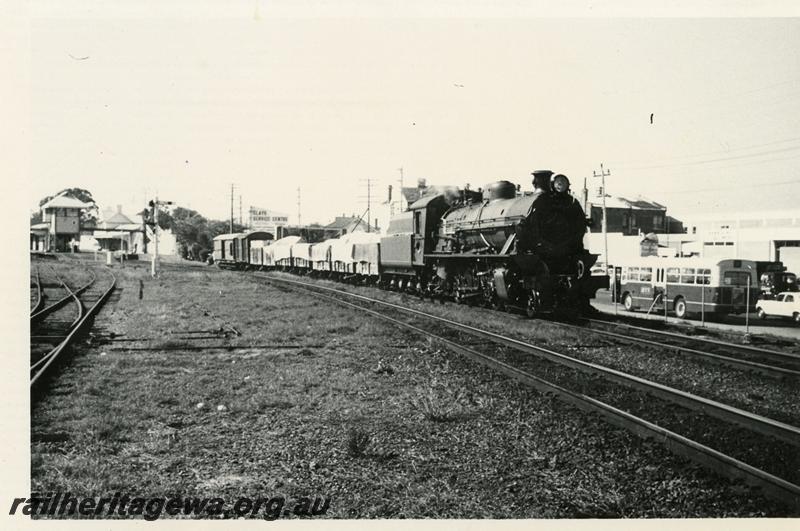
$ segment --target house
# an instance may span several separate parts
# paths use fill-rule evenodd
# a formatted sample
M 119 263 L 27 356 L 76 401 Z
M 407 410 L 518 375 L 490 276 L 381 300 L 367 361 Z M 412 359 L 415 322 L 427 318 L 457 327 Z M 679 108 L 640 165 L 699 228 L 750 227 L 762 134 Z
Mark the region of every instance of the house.
M 626 235 L 633 235 L 653 233 L 667 233 L 672 228 L 680 227 L 680 222 L 666 215 L 667 207 L 656 202 L 641 198 L 631 199 L 606 195 L 605 200 L 608 233 L 620 233 Z M 591 232 L 602 232 L 603 204 L 602 196 L 591 201 L 586 201 L 586 214 L 592 221 Z
M 332 238 L 358 231 L 371 232 L 379 232 L 378 228 L 368 223 L 368 221 L 354 215 L 348 216 L 342 213 L 342 216 L 337 216 L 333 222 L 324 226 L 327 237 Z
M 143 224 L 135 222 L 123 213 L 121 206 L 117 205 L 116 211 L 109 209 L 103 210 L 102 220 L 95 223 L 91 229 L 82 231 L 80 243 L 81 250 L 97 250 L 120 251 L 130 254 L 136 254 L 144 251 L 145 236 Z

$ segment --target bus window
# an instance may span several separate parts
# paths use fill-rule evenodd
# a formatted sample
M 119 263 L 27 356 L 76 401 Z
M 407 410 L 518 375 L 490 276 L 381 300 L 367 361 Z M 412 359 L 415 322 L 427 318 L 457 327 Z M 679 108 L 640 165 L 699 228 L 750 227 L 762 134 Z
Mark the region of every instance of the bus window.
M 666 272 L 666 276 L 667 282 L 674 283 L 679 282 L 680 275 L 679 274 L 679 268 L 667 268 Z
M 710 285 L 710 277 L 711 273 L 710 269 L 697 269 L 697 283 L 700 284 Z
M 652 280 L 652 268 L 641 268 L 640 271 L 640 280 L 642 281 L 651 282 Z
M 629 280 L 634 281 L 638 281 L 639 279 L 639 268 L 637 267 L 630 267 L 629 269 L 628 276 Z
M 695 284 L 695 268 L 682 268 L 681 273 L 680 282 L 686 284 Z
M 750 278 L 749 272 L 739 271 L 725 271 L 723 277 L 723 284 L 727 286 L 746 286 Z

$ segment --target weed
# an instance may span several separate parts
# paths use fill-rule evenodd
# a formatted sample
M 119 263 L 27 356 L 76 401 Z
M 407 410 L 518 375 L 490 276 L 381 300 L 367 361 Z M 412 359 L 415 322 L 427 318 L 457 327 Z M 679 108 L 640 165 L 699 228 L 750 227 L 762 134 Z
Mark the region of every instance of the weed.
M 372 371 L 376 374 L 385 374 L 390 375 L 394 374 L 395 370 L 390 364 L 385 364 L 381 358 L 378 362 L 377 367 Z
M 424 390 L 419 390 L 417 396 L 411 398 L 411 404 L 423 414 L 424 418 L 436 422 L 446 422 L 455 420 L 463 415 L 462 401 L 466 392 L 462 389 L 455 390 L 450 387 L 440 388 L 434 386 L 430 386 Z
M 347 448 L 348 454 L 352 457 L 360 457 L 364 456 L 369 445 L 371 438 L 369 434 L 359 428 L 351 428 L 348 433 L 347 442 Z

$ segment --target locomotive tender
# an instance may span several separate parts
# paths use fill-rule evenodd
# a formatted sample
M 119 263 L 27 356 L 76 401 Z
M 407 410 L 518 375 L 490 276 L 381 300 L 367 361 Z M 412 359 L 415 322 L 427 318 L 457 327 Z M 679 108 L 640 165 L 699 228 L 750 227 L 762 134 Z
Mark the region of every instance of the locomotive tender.
M 529 316 L 554 312 L 575 314 L 592 310 L 589 303 L 598 289 L 608 287 L 608 277 L 591 275 L 590 270 L 598 256 L 585 250 L 583 243 L 587 222 L 583 209 L 569 191 L 569 180 L 548 170 L 534 172 L 534 191 L 521 193 L 519 187 L 507 181 L 498 181 L 479 191 L 451 188 L 424 195 L 391 220 L 385 236 L 357 233 L 311 245 L 296 237 L 283 238 L 274 242 L 252 242 L 259 250 L 240 262 L 240 266 L 283 269 L 299 273 L 376 284 L 382 288 L 465 303 L 525 310 Z

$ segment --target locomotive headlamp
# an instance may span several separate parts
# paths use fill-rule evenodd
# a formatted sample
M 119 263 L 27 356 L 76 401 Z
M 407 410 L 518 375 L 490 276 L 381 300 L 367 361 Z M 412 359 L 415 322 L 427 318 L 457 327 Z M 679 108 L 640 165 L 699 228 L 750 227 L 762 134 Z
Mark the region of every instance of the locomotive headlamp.
M 561 174 L 559 174 L 553 177 L 553 183 L 552 183 L 554 191 L 561 193 L 566 193 L 569 189 L 570 184 L 568 178 Z

